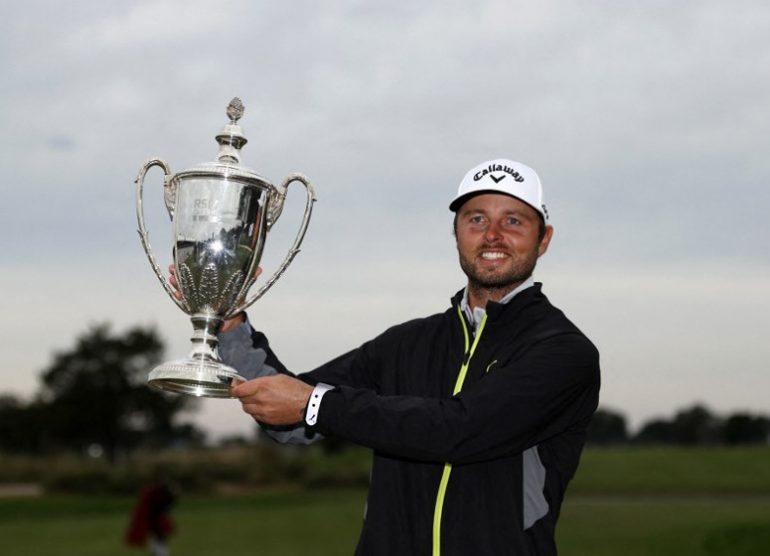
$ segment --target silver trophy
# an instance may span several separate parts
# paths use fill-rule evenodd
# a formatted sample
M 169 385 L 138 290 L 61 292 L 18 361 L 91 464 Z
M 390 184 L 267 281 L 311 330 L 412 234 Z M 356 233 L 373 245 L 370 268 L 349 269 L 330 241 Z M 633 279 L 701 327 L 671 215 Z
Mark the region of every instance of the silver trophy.
M 192 349 L 187 358 L 163 363 L 149 373 L 149 383 L 159 389 L 198 396 L 224 398 L 231 397 L 229 387 L 233 379 L 245 380 L 232 368 L 222 363 L 217 351 L 217 333 L 224 322 L 253 304 L 273 285 L 298 253 L 310 219 L 315 193 L 306 177 L 297 173 L 289 175 L 281 185 L 276 187 L 252 171 L 240 165 L 240 150 L 247 141 L 238 122 L 244 111 L 243 103 L 236 97 L 227 108 L 228 123 L 216 137 L 220 149 L 216 160 L 172 175 L 169 165 L 158 157 L 145 163 L 136 178 L 138 232 L 152 268 L 166 291 L 177 306 L 189 315 L 193 324 Z M 146 173 L 156 165 L 164 171 L 164 201 L 174 227 L 173 258 L 181 299 L 177 299 L 174 289 L 157 263 L 151 248 L 144 221 L 143 200 L 143 184 Z M 305 186 L 307 197 L 304 216 L 293 244 L 284 260 L 260 289 L 247 298 L 247 294 L 255 279 L 254 275 L 261 258 L 267 233 L 281 215 L 288 186 L 293 182 L 300 182 Z

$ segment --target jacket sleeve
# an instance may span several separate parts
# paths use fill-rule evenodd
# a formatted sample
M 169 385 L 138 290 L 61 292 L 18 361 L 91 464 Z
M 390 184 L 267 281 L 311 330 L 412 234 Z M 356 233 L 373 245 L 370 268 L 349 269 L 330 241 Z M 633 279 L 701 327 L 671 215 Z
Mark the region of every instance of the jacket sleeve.
M 218 352 L 224 363 L 236 369 L 240 375 L 249 380 L 260 377 L 269 376 L 276 374 L 285 374 L 293 376 L 273 352 L 265 335 L 253 329 L 247 319 L 241 324 L 230 332 L 218 334 Z
M 232 331 L 218 335 L 219 353 L 224 363 L 236 369 L 239 374 L 248 380 L 279 374 L 285 374 L 293 376 L 277 357 L 270 347 L 266 336 L 262 333 L 254 330 L 247 320 Z M 284 444 L 310 444 L 323 438 L 320 434 L 311 430 L 302 423 L 295 426 L 275 426 L 259 423 L 262 430 L 275 441 Z
M 599 379 L 598 352 L 582 334 L 563 333 L 541 340 L 508 365 L 492 369 L 481 379 L 465 386 L 460 393 L 449 399 L 427 398 L 412 396 L 379 396 L 373 387 L 340 386 L 326 394 L 320 409 L 316 429 L 325 434 L 333 434 L 391 455 L 425 461 L 447 462 L 457 464 L 477 462 L 515 454 L 565 431 L 586 426 L 598 403 Z M 358 365 L 366 365 L 365 359 L 359 358 Z

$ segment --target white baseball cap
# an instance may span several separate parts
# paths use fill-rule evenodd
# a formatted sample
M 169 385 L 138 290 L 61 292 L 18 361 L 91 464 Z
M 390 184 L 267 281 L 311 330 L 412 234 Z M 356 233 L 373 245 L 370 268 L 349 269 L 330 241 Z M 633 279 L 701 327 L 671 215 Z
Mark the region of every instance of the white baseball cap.
M 494 159 L 480 164 L 468 171 L 460 184 L 457 195 L 449 206 L 450 210 L 456 212 L 464 202 L 473 196 L 483 193 L 502 193 L 516 198 L 528 204 L 540 214 L 544 222 L 548 224 L 548 213 L 544 203 L 541 183 L 539 177 L 533 169 L 521 163 L 506 159 Z

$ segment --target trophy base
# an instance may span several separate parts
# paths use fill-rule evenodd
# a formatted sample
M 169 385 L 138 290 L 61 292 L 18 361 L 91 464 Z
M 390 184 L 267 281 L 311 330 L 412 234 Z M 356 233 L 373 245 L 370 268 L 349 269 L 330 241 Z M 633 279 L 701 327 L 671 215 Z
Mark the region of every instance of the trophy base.
M 149 374 L 148 383 L 152 386 L 165 391 L 190 395 L 198 397 L 223 398 L 232 398 L 230 391 L 230 386 L 233 380 L 247 381 L 232 368 L 219 362 L 203 359 L 195 359 L 191 358 L 167 362 L 155 367 Z

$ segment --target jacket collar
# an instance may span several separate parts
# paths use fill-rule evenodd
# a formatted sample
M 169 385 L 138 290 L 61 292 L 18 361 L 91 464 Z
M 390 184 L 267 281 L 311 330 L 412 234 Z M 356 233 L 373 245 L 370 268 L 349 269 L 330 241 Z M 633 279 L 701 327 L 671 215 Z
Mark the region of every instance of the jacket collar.
M 488 318 L 493 319 L 497 319 L 507 313 L 511 314 L 517 311 L 516 307 L 527 302 L 537 296 L 541 295 L 542 283 L 533 281 L 530 277 L 528 282 L 523 283 L 520 287 L 512 291 L 500 302 L 489 301 L 485 308 Z M 466 288 L 462 288 L 451 299 L 452 306 L 461 308 L 471 324 L 473 320 L 464 309 L 467 307 L 467 301 L 465 304 Z M 506 308 L 511 308 L 507 312 Z

